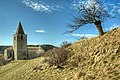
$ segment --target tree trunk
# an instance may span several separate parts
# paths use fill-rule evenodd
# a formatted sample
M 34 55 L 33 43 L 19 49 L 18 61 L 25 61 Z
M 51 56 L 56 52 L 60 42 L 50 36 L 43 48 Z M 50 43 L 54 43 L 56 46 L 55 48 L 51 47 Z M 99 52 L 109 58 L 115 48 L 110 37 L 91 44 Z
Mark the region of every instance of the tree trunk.
M 99 34 L 99 35 L 103 35 L 104 33 L 103 29 L 102 28 L 101 21 L 97 21 L 93 24 L 95 24 L 98 30 Z

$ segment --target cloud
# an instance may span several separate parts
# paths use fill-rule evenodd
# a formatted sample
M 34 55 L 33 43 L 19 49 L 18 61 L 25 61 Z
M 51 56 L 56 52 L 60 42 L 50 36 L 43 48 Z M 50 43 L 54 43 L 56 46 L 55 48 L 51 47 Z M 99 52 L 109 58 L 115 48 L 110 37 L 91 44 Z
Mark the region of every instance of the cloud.
M 72 40 L 66 39 L 65 39 L 61 42 L 67 42 L 65 41 L 69 42 Z
M 120 14 L 120 3 L 114 3 L 108 2 L 107 5 L 108 10 L 111 15 L 116 16 L 118 15 L 116 14 Z
M 70 9 L 72 9 L 75 10 L 73 9 L 77 10 L 77 7 L 82 3 L 84 3 L 84 1 L 78 0 L 73 0 L 72 5 L 71 3 Z
M 57 10 L 64 7 L 60 6 L 49 5 L 42 2 L 34 2 L 31 0 L 23 0 L 22 3 L 26 5 L 26 6 L 31 8 L 35 11 L 43 12 L 47 13 L 51 13 L 53 11 Z
M 120 26 L 120 25 L 114 24 L 113 25 L 113 26 L 108 29 L 111 30 Z
M 108 11 L 111 16 L 118 16 L 120 13 L 120 3 L 113 3 L 109 2 L 105 3 L 104 1 L 106 8 L 104 8 Z M 93 7 L 91 6 L 95 4 L 94 1 L 95 0 L 84 0 L 86 1 L 80 0 L 73 0 L 72 4 L 71 5 L 70 9 L 74 9 L 77 10 L 77 7 L 82 3 L 86 3 L 86 2 L 90 5 L 85 7 L 89 8 L 89 6 Z M 99 5 L 96 5 L 96 8 L 99 8 Z
M 117 5 L 113 5 L 112 4 L 111 9 L 109 13 L 114 16 L 116 15 L 116 11 L 118 10 L 118 6 Z
M 114 6 L 116 4 L 111 3 L 107 3 L 111 6 Z
M 105 28 L 105 31 L 109 31 L 115 28 L 120 27 L 120 25 L 114 24 L 111 26 L 113 27 Z
M 46 31 L 41 29 L 37 30 L 34 30 L 35 32 L 40 33 L 46 33 Z
M 71 36 L 80 37 L 88 37 L 88 38 L 97 36 L 99 35 L 91 34 L 78 34 L 72 33 L 74 34 L 70 34 Z
M 99 8 L 99 5 L 97 5 L 95 0 L 83 0 L 85 1 L 81 0 L 74 0 L 71 5 L 71 9 L 73 9 L 77 10 L 78 6 L 82 5 L 83 4 L 87 5 L 86 6 L 86 8 L 90 9 L 88 8 L 93 8 L 95 6 L 97 8 Z
M 120 14 L 120 9 L 118 9 L 118 13 Z

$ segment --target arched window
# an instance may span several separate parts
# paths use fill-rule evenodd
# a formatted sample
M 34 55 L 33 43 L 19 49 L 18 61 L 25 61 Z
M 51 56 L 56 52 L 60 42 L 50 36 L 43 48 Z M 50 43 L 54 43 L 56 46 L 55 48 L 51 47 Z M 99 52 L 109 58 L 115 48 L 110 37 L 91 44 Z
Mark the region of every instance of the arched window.
M 21 35 L 21 40 L 23 40 L 23 35 Z

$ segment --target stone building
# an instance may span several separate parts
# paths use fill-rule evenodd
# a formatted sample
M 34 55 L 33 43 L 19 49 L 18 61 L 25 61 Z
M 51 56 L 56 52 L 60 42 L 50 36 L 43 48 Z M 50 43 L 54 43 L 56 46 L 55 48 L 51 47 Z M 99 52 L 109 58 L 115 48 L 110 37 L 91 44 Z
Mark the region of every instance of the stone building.
M 10 60 L 8 59 L 17 60 L 22 60 L 31 59 L 39 56 L 39 54 L 44 52 L 44 50 L 43 50 L 39 47 L 27 47 L 27 34 L 25 34 L 23 28 L 22 29 L 22 25 L 23 24 L 19 23 L 16 33 L 16 34 L 13 35 L 13 47 L 10 47 L 4 50 L 4 56 L 5 60 Z
M 21 23 L 19 23 L 16 33 L 14 36 L 13 42 L 14 42 L 13 46 L 14 54 L 14 59 L 17 60 L 21 60 L 29 58 L 28 57 L 27 43 L 27 35 L 25 34 L 23 29 Z

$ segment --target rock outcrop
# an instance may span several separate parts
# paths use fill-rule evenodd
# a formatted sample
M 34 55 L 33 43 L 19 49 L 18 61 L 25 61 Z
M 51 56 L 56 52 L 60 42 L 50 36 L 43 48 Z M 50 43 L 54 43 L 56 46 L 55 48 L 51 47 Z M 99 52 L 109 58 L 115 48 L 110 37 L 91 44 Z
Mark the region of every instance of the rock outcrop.
M 68 61 L 72 64 L 69 64 L 73 67 L 77 67 L 79 71 L 76 72 L 77 77 L 74 78 L 77 80 L 77 79 L 84 80 L 120 80 L 120 28 L 117 28 L 107 33 L 102 36 L 100 36 L 93 38 L 85 39 L 77 42 L 70 46 L 68 49 L 71 53 L 73 55 Z

